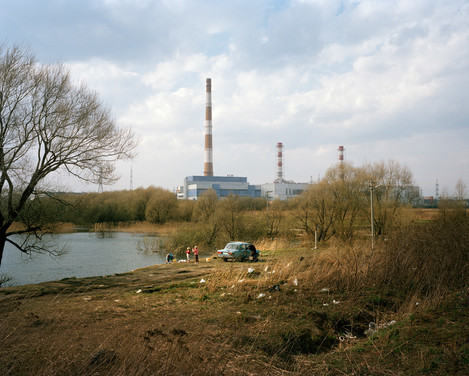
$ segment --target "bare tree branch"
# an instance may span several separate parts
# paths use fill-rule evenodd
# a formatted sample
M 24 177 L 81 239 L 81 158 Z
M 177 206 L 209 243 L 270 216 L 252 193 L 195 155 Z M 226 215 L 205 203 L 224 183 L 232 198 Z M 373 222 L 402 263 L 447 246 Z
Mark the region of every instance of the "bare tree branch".
M 112 117 L 109 109 L 103 105 L 96 94 L 83 85 L 77 86 L 72 83 L 69 73 L 63 65 L 39 65 L 31 53 L 16 46 L 11 48 L 0 44 L 0 221 L 0 264 L 6 239 L 14 233 L 8 230 L 12 223 L 20 218 L 24 219 L 28 216 L 25 212 L 26 204 L 34 194 L 38 186 L 47 176 L 61 170 L 88 182 L 109 183 L 115 181 L 114 162 L 124 158 L 132 158 L 137 144 L 131 131 L 127 129 L 119 129 Z M 32 232 L 36 232 L 43 227 L 30 222 L 25 230 Z

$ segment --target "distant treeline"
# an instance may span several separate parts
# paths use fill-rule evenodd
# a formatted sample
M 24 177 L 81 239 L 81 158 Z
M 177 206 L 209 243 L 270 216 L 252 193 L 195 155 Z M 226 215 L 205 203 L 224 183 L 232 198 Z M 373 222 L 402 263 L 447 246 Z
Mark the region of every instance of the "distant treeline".
M 146 221 L 157 224 L 162 224 L 171 221 L 175 223 L 175 230 L 171 237 L 171 248 L 180 250 L 189 245 L 198 244 L 211 249 L 222 246 L 226 241 L 237 240 L 256 241 L 260 239 L 279 237 L 292 240 L 297 239 L 321 242 L 333 240 L 350 243 L 358 239 L 370 239 L 370 226 L 378 240 L 400 226 L 420 219 L 415 217 L 415 210 L 409 210 L 419 197 L 419 193 L 412 181 L 412 175 L 408 168 L 392 161 L 356 167 L 348 164 L 338 165 L 329 169 L 321 180 L 313 185 L 300 196 L 292 200 L 268 202 L 265 198 L 245 198 L 233 195 L 220 200 L 213 189 L 204 192 L 197 201 L 178 200 L 173 192 L 160 188 L 151 187 L 133 190 L 80 194 L 64 194 L 49 196 L 40 196 L 30 201 L 20 218 L 26 223 L 72 222 L 78 225 L 93 225 L 97 223 L 113 224 Z M 459 180 L 454 197 L 439 200 L 439 208 L 442 213 L 466 215 L 465 185 Z
M 146 188 L 140 188 L 133 190 L 112 191 L 100 193 L 61 193 L 42 198 L 42 207 L 47 206 L 48 217 L 57 222 L 70 222 L 78 224 L 113 223 L 147 221 L 153 223 L 162 224 L 169 221 L 182 222 L 189 222 L 193 220 L 194 211 L 197 205 L 197 201 L 177 200 L 175 194 L 167 189 L 152 187 Z M 266 209 L 266 200 L 261 198 L 240 198 L 239 203 L 240 210 L 253 211 Z

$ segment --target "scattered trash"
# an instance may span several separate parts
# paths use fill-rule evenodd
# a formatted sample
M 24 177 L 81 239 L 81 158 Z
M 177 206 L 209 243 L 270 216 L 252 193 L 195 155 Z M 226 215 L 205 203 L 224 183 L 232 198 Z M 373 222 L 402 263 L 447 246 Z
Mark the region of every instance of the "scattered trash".
M 357 337 L 352 334 L 353 333 L 347 332 L 342 336 L 339 336 L 339 341 L 344 342 L 342 341 L 349 340 L 353 340 L 357 338 Z
M 235 288 L 235 285 L 232 285 L 231 287 L 232 289 Z
M 264 293 L 260 293 L 257 297 L 257 299 L 259 299 L 265 297 L 265 294 Z
M 238 280 L 238 283 L 243 283 L 244 281 L 244 279 L 240 279 L 242 280 Z
M 322 288 L 320 291 L 320 292 L 324 293 L 328 292 L 327 293 L 330 291 L 329 288 Z
M 140 289 L 135 292 L 138 294 L 142 292 L 143 291 Z
M 115 299 L 114 302 L 119 302 L 120 300 L 119 299 Z
M 248 273 L 253 273 L 254 271 L 254 269 L 252 268 L 248 268 Z
M 179 261 L 178 259 L 178 263 L 185 263 L 188 261 L 184 259 L 180 259 Z
M 323 303 L 323 306 L 329 306 L 329 304 L 327 303 Z
M 243 314 L 239 311 L 235 312 L 239 315 Z
M 340 304 L 340 301 L 333 300 L 332 303 L 338 305 L 336 304 Z
M 294 285 L 297 286 L 298 286 L 298 280 L 296 277 L 295 280 L 293 282 Z
M 226 295 L 226 293 L 222 293 L 220 296 L 222 297 Z
M 414 303 L 416 304 L 417 307 L 419 304 L 419 302 Z
M 91 298 L 89 297 L 85 297 L 84 300 L 87 301 L 91 301 Z
M 376 333 L 379 329 L 383 329 L 389 326 L 393 325 L 398 321 L 394 320 L 392 320 L 389 322 L 381 324 L 377 324 L 373 322 L 370 322 L 369 325 L 369 329 L 364 332 L 366 336 L 371 336 Z
M 202 278 L 199 283 L 205 283 L 206 281 Z
M 371 336 L 375 334 L 377 332 L 376 325 L 374 322 L 370 322 L 369 325 L 369 329 L 368 329 L 363 333 L 367 336 Z
M 266 273 L 269 269 L 269 266 L 266 266 L 264 270 Z

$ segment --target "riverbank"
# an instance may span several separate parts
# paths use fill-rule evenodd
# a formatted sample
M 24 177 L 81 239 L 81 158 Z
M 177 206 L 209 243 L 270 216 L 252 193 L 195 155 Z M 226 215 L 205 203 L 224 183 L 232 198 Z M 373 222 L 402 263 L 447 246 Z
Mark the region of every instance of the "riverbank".
M 140 234 L 153 234 L 166 235 L 174 232 L 181 223 L 175 222 L 169 222 L 162 224 L 156 224 L 145 221 L 141 221 L 139 222 L 130 222 L 108 223 L 97 223 L 93 225 L 78 225 L 71 222 L 62 222 L 54 224 L 54 232 L 58 234 L 67 233 L 94 231 L 102 231 L 125 232 Z M 24 229 L 24 225 L 16 222 L 10 226 L 9 231 L 16 231 Z
M 423 300 L 404 303 L 402 294 L 383 296 L 378 289 L 342 289 L 334 280 L 334 273 L 340 272 L 336 249 L 277 248 L 265 250 L 259 263 L 225 263 L 217 259 L 202 259 L 200 264 L 177 263 L 154 266 L 112 276 L 77 279 L 73 278 L 41 284 L 0 289 L 0 373 L 7 375 L 331 375 L 445 375 L 468 374 L 468 291 L 453 292 L 438 304 Z

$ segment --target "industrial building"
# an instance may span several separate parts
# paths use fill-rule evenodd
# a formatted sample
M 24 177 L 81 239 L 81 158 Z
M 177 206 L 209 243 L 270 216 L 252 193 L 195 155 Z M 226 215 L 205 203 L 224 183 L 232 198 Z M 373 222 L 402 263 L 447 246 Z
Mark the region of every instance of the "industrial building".
M 224 198 L 231 194 L 241 197 L 261 197 L 261 187 L 258 185 L 250 185 L 247 181 L 247 177 L 223 176 L 189 176 L 184 179 L 184 185 L 178 187 L 177 195 L 179 199 L 197 200 L 198 197 L 209 189 L 213 189 L 219 198 Z

